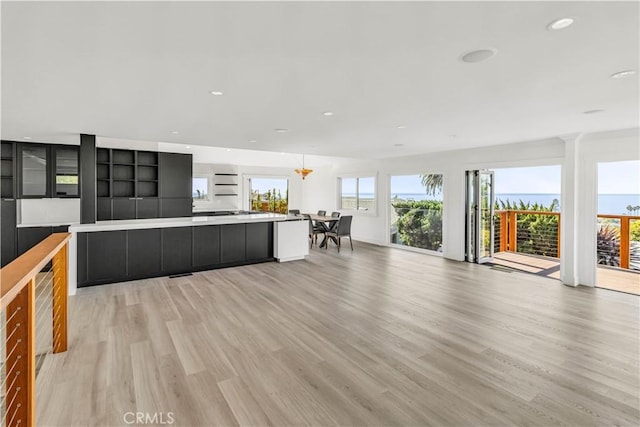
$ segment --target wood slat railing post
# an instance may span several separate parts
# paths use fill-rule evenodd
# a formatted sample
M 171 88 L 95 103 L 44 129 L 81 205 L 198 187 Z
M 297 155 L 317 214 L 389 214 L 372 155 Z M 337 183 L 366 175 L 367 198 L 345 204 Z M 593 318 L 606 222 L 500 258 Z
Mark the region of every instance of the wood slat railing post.
M 508 220 L 509 226 L 508 224 L 509 232 L 508 243 L 509 251 L 513 252 L 517 252 L 517 212 L 513 211 L 509 211 Z
M 557 233 L 557 258 L 560 258 L 561 254 L 561 218 L 559 213 L 557 216 L 558 220 Z
M 499 252 L 504 252 L 508 250 L 508 228 L 507 215 L 507 211 L 500 211 L 500 239 Z
M 6 336 L 6 406 L 6 427 L 19 425 L 27 427 L 35 426 L 35 286 L 35 278 L 32 278 L 28 283 L 7 306 L 6 313 Z
M 620 267 L 625 269 L 629 269 L 630 253 L 630 218 L 627 216 L 620 216 Z
M 53 342 L 53 354 L 67 351 L 67 304 L 68 294 L 67 263 L 68 245 L 66 244 L 53 256 Z

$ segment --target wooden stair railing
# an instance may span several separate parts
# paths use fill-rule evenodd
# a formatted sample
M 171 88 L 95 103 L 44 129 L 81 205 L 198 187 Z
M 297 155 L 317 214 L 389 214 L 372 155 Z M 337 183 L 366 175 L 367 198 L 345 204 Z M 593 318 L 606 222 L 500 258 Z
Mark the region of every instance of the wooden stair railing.
M 4 365 L 4 378 L 1 385 L 4 390 L 4 402 L 0 419 L 5 426 L 35 426 L 36 333 L 35 329 L 36 319 L 36 277 L 50 261 L 53 261 L 52 298 L 53 337 L 52 342 L 53 353 L 63 352 L 67 350 L 67 277 L 68 265 L 67 258 L 69 233 L 54 233 L 9 264 L 0 270 L 0 312 L 5 311 L 5 317 L 0 322 L 5 322 Z

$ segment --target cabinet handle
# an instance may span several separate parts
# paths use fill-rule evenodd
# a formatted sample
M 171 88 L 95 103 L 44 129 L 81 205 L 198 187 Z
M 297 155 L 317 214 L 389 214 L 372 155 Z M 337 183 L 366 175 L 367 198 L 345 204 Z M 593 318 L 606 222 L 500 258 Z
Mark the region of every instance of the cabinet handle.
M 13 201 L 16 199 L 11 198 L 11 199 L 6 198 L 2 200 L 7 201 Z
M 134 197 L 130 197 L 129 200 L 136 200 L 138 199 Z

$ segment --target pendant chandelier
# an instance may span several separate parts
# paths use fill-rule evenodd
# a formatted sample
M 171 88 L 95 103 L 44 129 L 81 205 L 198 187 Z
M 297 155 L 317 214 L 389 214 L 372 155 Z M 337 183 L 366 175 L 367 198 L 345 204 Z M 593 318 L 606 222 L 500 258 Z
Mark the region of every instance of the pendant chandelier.
M 294 171 L 301 176 L 303 180 L 307 177 L 306 176 L 313 172 L 313 170 L 305 168 L 304 163 L 304 154 L 302 157 L 302 168 L 295 169 Z

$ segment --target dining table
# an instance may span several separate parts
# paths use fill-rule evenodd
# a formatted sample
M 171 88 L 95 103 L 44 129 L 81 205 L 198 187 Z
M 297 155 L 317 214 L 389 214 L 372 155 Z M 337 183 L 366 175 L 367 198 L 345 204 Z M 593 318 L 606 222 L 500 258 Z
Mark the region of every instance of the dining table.
M 328 239 L 327 233 L 339 219 L 339 217 L 325 216 L 314 214 L 302 214 L 304 215 L 308 215 L 315 224 L 321 225 L 324 229 L 324 237 L 319 247 L 325 247 L 327 244 L 327 237 Z M 331 239 L 337 244 L 337 240 L 334 238 Z

